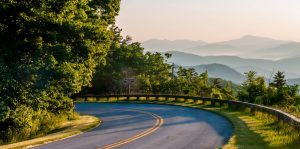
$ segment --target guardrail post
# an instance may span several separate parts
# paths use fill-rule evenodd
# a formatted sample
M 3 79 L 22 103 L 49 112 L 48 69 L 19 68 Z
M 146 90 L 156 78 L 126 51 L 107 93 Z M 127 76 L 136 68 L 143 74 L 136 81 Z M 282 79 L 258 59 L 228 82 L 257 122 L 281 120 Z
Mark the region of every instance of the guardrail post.
M 130 100 L 130 96 L 128 95 L 127 94 L 126 100 L 129 101 Z
M 250 108 L 250 113 L 254 115 L 255 115 L 255 107 L 251 105 Z
M 228 104 L 229 109 L 236 109 L 236 107 L 235 103 L 229 101 Z
M 196 103 L 196 98 L 192 98 L 193 102 L 191 103 Z
M 206 104 L 206 100 L 205 99 L 201 99 L 202 101 L 202 103 L 200 104 L 205 105 Z
M 222 107 L 223 105 L 223 101 L 221 99 L 219 102 L 219 106 Z
M 185 96 L 183 99 L 183 103 L 184 103 L 188 100 L 187 99 Z
M 215 106 L 215 99 L 211 99 L 211 106 Z

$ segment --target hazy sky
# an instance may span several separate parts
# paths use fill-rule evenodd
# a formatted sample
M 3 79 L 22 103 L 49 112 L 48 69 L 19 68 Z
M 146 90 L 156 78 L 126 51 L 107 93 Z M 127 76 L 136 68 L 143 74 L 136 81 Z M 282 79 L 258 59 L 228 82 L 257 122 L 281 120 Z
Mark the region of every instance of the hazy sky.
M 117 25 L 123 29 L 123 34 L 132 36 L 135 41 L 143 41 L 154 38 L 171 40 L 180 39 L 202 40 L 210 42 L 226 40 L 239 37 L 245 35 L 252 35 L 270 37 L 278 39 L 282 39 L 300 41 L 300 0 L 122 0 L 120 14 L 117 20 Z

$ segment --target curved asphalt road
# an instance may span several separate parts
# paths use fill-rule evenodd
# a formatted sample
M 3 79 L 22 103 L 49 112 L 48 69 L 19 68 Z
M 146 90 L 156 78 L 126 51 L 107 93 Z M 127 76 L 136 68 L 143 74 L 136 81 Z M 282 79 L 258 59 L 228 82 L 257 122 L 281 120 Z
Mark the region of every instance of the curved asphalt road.
M 224 118 L 213 113 L 201 110 L 183 107 L 167 105 L 141 104 L 126 104 L 104 103 L 76 103 L 77 111 L 81 113 L 94 115 L 99 117 L 103 120 L 101 126 L 83 134 L 70 138 L 45 145 L 36 147 L 38 149 L 94 149 L 103 147 L 132 137 L 151 129 L 158 121 L 151 113 L 160 116 L 163 120 L 163 125 L 153 132 L 143 137 L 123 145 L 116 147 L 123 149 L 214 149 L 220 147 L 227 142 L 233 131 L 231 124 Z M 144 111 L 146 112 L 140 112 L 140 110 Z

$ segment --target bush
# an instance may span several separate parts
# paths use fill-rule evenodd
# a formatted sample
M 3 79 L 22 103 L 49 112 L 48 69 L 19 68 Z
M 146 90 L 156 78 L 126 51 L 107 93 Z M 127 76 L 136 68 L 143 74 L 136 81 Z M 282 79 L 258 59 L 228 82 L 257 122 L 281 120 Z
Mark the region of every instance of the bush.
M 0 134 L 0 144 L 12 143 L 24 140 L 29 139 L 46 134 L 55 129 L 56 129 L 59 124 L 64 121 L 69 119 L 73 119 L 76 115 L 68 113 L 63 113 L 59 115 L 44 111 L 43 110 L 35 111 L 32 108 L 22 105 L 20 107 L 15 110 L 9 110 L 2 114 L 1 117 L 0 125 L 1 129 Z

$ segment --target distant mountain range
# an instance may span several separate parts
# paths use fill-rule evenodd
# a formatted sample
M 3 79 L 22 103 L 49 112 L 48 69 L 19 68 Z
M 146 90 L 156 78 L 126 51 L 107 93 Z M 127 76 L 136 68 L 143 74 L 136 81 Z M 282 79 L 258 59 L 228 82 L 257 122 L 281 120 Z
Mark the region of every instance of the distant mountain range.
M 175 65 L 186 66 L 192 66 L 212 64 L 216 63 L 218 64 L 222 64 L 230 67 L 234 69 L 242 74 L 251 70 L 257 71 L 259 75 L 263 76 L 267 78 L 268 78 L 278 70 L 286 72 L 285 73 L 287 78 L 299 78 L 300 76 L 300 71 L 299 67 L 300 62 L 300 58 L 293 58 L 274 61 L 273 60 L 251 59 L 246 59 L 234 56 L 200 56 L 192 54 L 174 51 L 169 51 L 171 52 L 167 52 L 172 54 L 172 57 L 167 61 L 170 62 L 177 64 Z
M 244 72 L 247 72 L 251 70 L 258 72 L 258 75 L 263 76 L 266 78 L 272 78 L 276 70 L 284 71 L 289 84 L 300 84 L 300 43 L 286 40 L 279 40 L 268 38 L 248 35 L 240 38 L 221 42 L 212 43 L 208 43 L 204 41 L 178 40 L 173 41 L 153 39 L 143 42 L 142 45 L 146 51 L 155 52 L 167 52 L 172 54 L 172 56 L 168 61 L 180 66 L 191 67 L 195 68 L 198 73 L 201 73 L 207 70 L 211 77 L 220 78 L 239 84 L 245 79 Z
M 221 42 L 219 44 L 228 45 L 242 49 L 250 50 L 261 49 L 272 48 L 280 45 L 283 44 L 291 42 L 292 41 L 287 41 L 279 40 L 263 37 L 254 36 L 250 35 L 247 35 L 240 38 L 227 41 Z
M 300 78 L 296 78 L 298 79 L 287 79 L 287 84 L 292 85 L 300 85 Z
M 260 49 L 253 52 L 250 52 L 240 56 L 244 57 L 249 57 L 264 58 L 268 58 L 281 59 L 292 58 L 299 57 L 300 55 L 300 43 L 296 42 L 291 42 L 289 43 L 284 44 L 274 47 L 275 48 Z
M 245 82 L 245 76 L 243 73 L 239 72 L 232 68 L 228 66 L 221 64 L 209 64 L 207 65 L 203 64 L 205 65 L 189 66 L 185 68 L 194 68 L 198 74 L 205 72 L 206 71 L 207 71 L 210 78 L 221 78 L 221 79 L 233 82 L 235 84 L 241 84 L 244 80 Z M 300 85 L 300 78 L 295 78 L 297 79 L 287 79 L 287 84 L 292 85 L 296 85 L 294 84 Z M 268 82 L 270 77 L 265 77 L 266 81 L 266 83 Z M 260 76 L 263 76 L 259 74 L 257 74 Z
M 167 40 L 162 40 L 154 39 L 143 42 L 142 45 L 147 51 L 156 51 L 160 52 L 173 51 L 177 51 L 194 54 L 202 56 L 219 56 L 223 55 L 232 56 L 237 56 L 245 58 L 249 58 L 270 59 L 276 60 L 286 58 L 300 57 L 300 43 L 291 41 L 283 40 L 277 40 L 269 38 L 247 35 L 240 38 L 227 41 L 213 43 L 209 43 L 202 41 L 180 40 L 171 41 Z
M 191 66 L 188 68 L 194 68 L 198 74 L 202 73 L 206 71 L 208 72 L 209 77 L 214 78 L 222 78 L 222 79 L 231 81 L 236 84 L 240 84 L 245 80 L 245 76 L 233 69 L 225 65 L 219 64 L 210 64 L 206 65 L 203 65 Z

